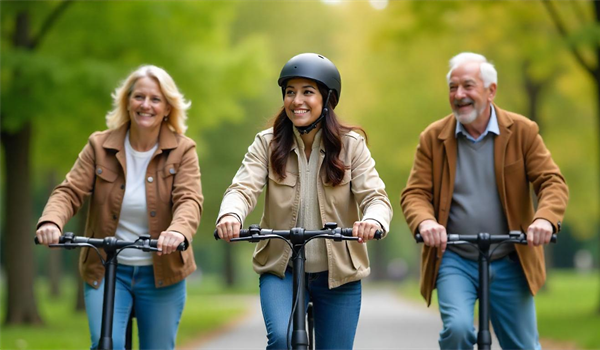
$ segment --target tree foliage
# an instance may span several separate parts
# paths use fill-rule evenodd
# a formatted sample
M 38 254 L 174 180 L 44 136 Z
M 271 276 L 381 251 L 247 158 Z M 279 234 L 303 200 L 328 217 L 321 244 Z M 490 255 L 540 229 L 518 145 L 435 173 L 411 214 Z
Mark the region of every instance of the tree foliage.
M 420 132 L 432 122 L 450 113 L 445 77 L 449 58 L 462 51 L 480 52 L 493 61 L 499 73 L 498 106 L 527 116 L 529 109 L 526 81 L 540 85 L 537 120 L 547 145 L 567 179 L 571 194 L 565 221 L 580 240 L 596 234 L 600 216 L 597 125 L 593 83 L 564 46 L 549 17 L 540 15 L 545 10 L 541 2 L 390 1 L 386 9 L 377 11 L 366 2 L 343 2 L 333 5 L 315 1 L 277 2 L 270 1 L 192 2 L 143 1 L 125 2 L 73 2 L 55 22 L 35 51 L 15 48 L 13 39 L 17 13 L 29 12 L 33 36 L 41 30 L 49 13 L 63 2 L 31 2 L 1 1 L 1 129 L 14 132 L 30 121 L 32 128 L 32 185 L 37 195 L 49 170 L 65 175 L 91 132 L 105 128 L 104 117 L 111 106 L 111 92 L 126 75 L 141 64 L 155 64 L 168 70 L 191 103 L 188 135 L 197 141 L 205 198 L 205 211 L 194 245 L 201 269 L 220 272 L 224 244 L 211 240 L 220 201 L 255 133 L 263 129 L 281 106 L 281 92 L 276 83 L 281 66 L 291 57 L 302 52 L 317 52 L 330 58 L 341 71 L 343 86 L 340 103 L 336 110 L 344 122 L 362 125 L 369 135 L 369 145 L 394 206 L 395 216 L 385 249 L 388 257 L 402 256 L 415 266 L 418 250 L 411 241 L 399 207 L 399 196 L 408 176 Z M 569 38 L 569 45 L 592 45 L 598 41 L 598 24 L 581 25 Z M 570 20 L 586 23 L 593 18 L 590 2 L 567 2 L 560 8 L 571 15 Z M 240 268 L 248 272 L 251 246 L 233 246 Z M 245 224 L 259 222 L 261 211 L 260 204 Z M 583 59 L 593 61 L 593 51 L 582 51 Z

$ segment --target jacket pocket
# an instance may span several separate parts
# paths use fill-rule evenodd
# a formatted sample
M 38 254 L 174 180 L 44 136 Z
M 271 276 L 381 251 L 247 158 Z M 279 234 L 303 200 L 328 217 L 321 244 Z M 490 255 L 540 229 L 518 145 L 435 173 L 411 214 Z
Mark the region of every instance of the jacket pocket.
M 353 243 L 349 241 L 345 241 L 347 249 L 352 265 L 356 271 L 363 267 L 363 263 L 361 257 L 361 255 L 366 255 L 361 253 L 360 251 L 356 251 L 355 246 L 358 243 Z M 366 263 L 368 266 L 368 260 Z
M 179 251 L 175 252 L 178 253 L 179 257 L 179 261 L 181 265 L 181 266 L 185 266 L 187 260 L 187 256 L 186 251 Z
M 275 184 L 280 186 L 295 187 L 297 183 L 298 179 L 298 174 L 290 173 L 291 172 L 286 172 L 286 177 L 282 179 L 281 179 L 274 173 L 270 171 L 268 174 L 269 180 Z
M 158 187 L 159 197 L 165 202 L 171 201 L 172 195 L 172 190 L 175 177 L 178 171 L 178 164 L 167 164 L 160 172 L 161 181 L 158 182 Z
M 254 253 L 253 254 L 253 259 L 258 265 L 263 266 L 265 265 L 267 261 L 269 256 L 267 246 L 269 245 L 270 241 L 271 240 L 264 240 L 260 242 L 259 242 L 255 249 Z
M 349 206 L 350 205 L 355 205 L 352 198 L 351 185 L 351 172 L 348 168 L 344 174 L 342 181 L 337 185 L 333 187 L 331 183 L 325 182 L 325 178 L 323 178 L 323 186 L 325 194 L 326 201 L 330 202 L 332 207 L 337 207 L 337 205 Z
M 287 222 L 287 220 L 282 221 L 283 216 L 291 216 L 294 211 L 294 207 L 297 207 L 298 185 L 298 174 L 290 173 L 288 171 L 286 178 L 279 179 L 277 175 L 269 172 L 268 177 L 268 181 L 266 191 L 265 204 L 268 209 L 265 213 L 265 217 L 272 217 L 275 221 L 270 220 L 270 222 Z
M 118 172 L 106 167 L 101 165 L 97 165 L 95 170 L 96 178 L 94 190 L 93 195 L 97 203 L 103 204 L 112 191 L 116 180 L 118 176 Z
M 504 169 L 504 173 L 507 174 L 511 173 L 516 172 L 520 169 L 521 171 L 519 172 L 524 173 L 524 163 L 522 159 L 520 159 L 517 161 L 512 163 L 505 166 Z
M 322 174 L 323 185 L 330 188 L 334 187 L 341 187 L 349 184 L 351 180 L 352 175 L 350 169 L 346 169 L 344 173 L 344 176 L 342 180 L 338 185 L 334 186 L 329 182 L 327 180 L 326 174 L 324 171 Z

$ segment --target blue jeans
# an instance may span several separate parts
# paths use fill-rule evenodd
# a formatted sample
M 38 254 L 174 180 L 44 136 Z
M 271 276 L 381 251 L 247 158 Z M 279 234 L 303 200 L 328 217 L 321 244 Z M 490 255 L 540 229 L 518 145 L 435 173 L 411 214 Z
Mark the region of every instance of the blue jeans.
M 328 271 L 317 273 L 306 273 L 306 290 L 307 294 L 305 310 L 309 300 L 313 302 L 315 335 L 315 349 L 352 349 L 360 312 L 361 302 L 361 281 L 347 283 L 334 289 L 328 289 Z M 287 349 L 287 343 L 291 344 L 291 337 L 292 325 L 290 325 L 290 333 L 286 334 L 292 308 L 293 288 L 293 278 L 291 270 L 288 268 L 283 279 L 268 273 L 260 275 L 260 296 L 263 315 L 267 331 L 268 344 L 266 349 Z
M 132 308 L 134 308 L 137 322 L 140 349 L 174 349 L 177 332 L 186 297 L 186 287 L 185 280 L 163 288 L 155 288 L 153 266 L 136 266 L 118 265 L 116 286 L 112 336 L 114 349 L 124 349 L 126 327 Z M 96 349 L 100 338 L 104 287 L 105 283 L 103 279 L 99 289 L 95 289 L 84 282 L 84 296 L 92 344 L 91 348 Z
M 493 328 L 501 347 L 505 349 L 541 349 L 538 335 L 534 300 L 529 290 L 528 285 L 516 253 L 491 262 L 490 267 L 490 316 Z M 477 340 L 474 324 L 474 308 L 478 293 L 479 286 L 477 261 L 468 260 L 447 249 L 443 256 L 437 280 L 437 288 L 439 307 L 443 323 L 443 329 L 440 333 L 439 343 L 441 349 L 472 349 Z

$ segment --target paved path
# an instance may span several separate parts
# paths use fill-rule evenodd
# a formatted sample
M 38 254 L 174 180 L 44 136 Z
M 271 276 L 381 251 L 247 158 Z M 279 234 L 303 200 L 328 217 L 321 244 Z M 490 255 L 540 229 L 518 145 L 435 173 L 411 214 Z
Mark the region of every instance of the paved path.
M 389 289 L 376 289 L 372 288 L 363 288 L 363 295 L 360 319 L 355 340 L 354 349 L 438 349 L 438 334 L 441 328 L 441 321 L 436 309 L 427 309 L 424 303 L 407 301 L 399 297 Z M 244 318 L 229 326 L 225 329 L 197 342 L 194 349 L 201 350 L 246 349 L 264 349 L 266 344 L 265 328 L 261 312 L 258 296 L 250 298 L 252 309 Z M 494 337 L 493 349 L 498 349 L 497 341 Z

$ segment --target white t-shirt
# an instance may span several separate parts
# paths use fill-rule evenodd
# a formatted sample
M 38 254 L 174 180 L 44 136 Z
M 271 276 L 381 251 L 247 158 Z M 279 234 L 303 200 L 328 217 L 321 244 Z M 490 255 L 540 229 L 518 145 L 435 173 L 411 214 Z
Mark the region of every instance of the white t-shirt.
M 116 238 L 132 241 L 136 240 L 143 234 L 148 234 L 149 230 L 148 219 L 146 196 L 146 173 L 148 165 L 153 155 L 158 148 L 158 144 L 154 145 L 150 150 L 143 152 L 136 151 L 131 145 L 128 131 L 124 142 L 126 157 L 126 186 L 116 233 Z M 143 251 L 136 249 L 124 249 L 118 256 L 118 264 L 140 266 L 152 265 L 152 253 Z

